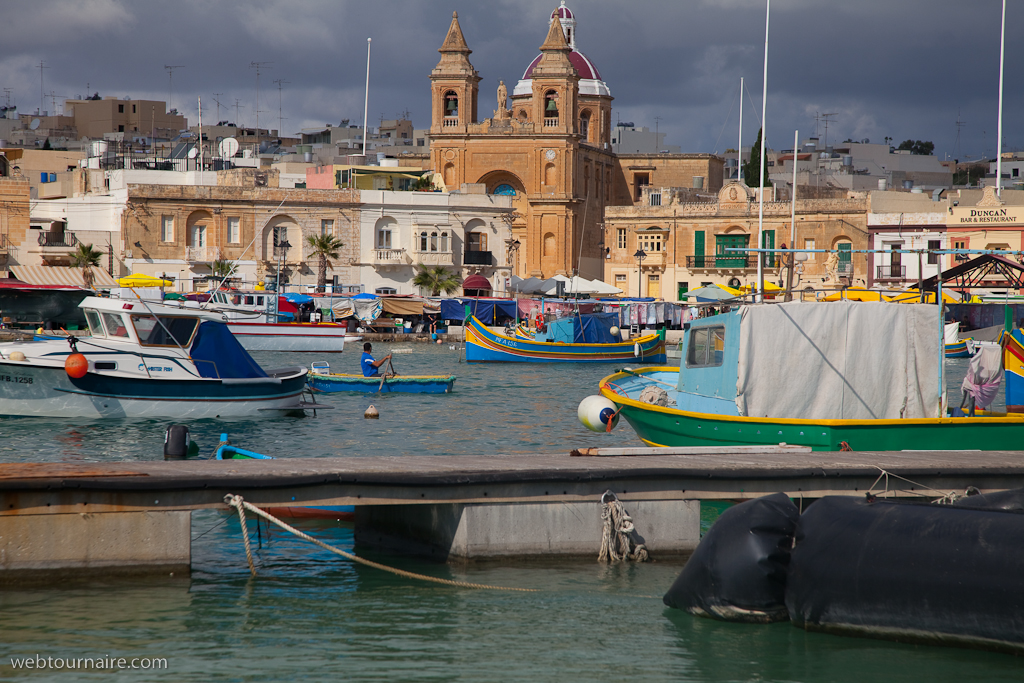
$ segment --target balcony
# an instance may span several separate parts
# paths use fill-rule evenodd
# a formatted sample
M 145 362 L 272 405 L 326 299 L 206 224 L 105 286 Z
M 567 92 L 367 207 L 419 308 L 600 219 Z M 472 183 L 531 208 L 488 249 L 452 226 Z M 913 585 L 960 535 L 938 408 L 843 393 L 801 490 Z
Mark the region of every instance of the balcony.
M 464 252 L 463 265 L 472 265 L 489 266 L 493 265 L 493 259 L 492 252 L 488 251 L 472 251 L 468 250 Z
M 902 265 L 880 265 L 876 267 L 876 279 L 881 280 L 892 280 L 905 279 L 906 275 L 906 266 Z
M 645 257 L 642 262 L 642 266 L 650 268 L 665 268 L 667 261 L 667 253 L 664 251 L 647 251 Z
M 693 270 L 757 270 L 758 255 L 749 254 L 736 256 L 718 255 L 686 256 L 686 268 Z M 775 269 L 780 268 L 780 258 L 764 254 L 763 259 L 764 268 Z
M 406 249 L 396 249 L 380 248 L 374 250 L 374 254 L 373 261 L 374 265 L 391 266 L 407 265 Z
M 543 127 L 557 127 L 559 122 L 558 117 L 545 117 L 543 120 Z
M 79 242 L 74 233 L 65 231 L 59 232 L 43 232 L 38 235 L 38 243 L 41 247 L 48 248 L 61 248 L 63 249 L 75 247 Z
M 190 263 L 211 263 L 221 259 L 219 247 L 209 246 L 187 246 L 185 249 L 185 260 Z
M 416 265 L 437 266 L 450 266 L 454 265 L 453 253 L 450 251 L 417 251 L 412 254 Z
M 444 128 L 453 127 L 457 127 L 459 124 L 459 116 L 444 116 L 442 125 Z

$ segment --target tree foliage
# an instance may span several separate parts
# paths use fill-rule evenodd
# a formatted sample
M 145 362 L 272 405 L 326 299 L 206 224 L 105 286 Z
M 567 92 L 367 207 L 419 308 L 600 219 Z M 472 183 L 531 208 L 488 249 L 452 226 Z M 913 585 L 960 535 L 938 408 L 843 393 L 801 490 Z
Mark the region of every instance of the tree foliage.
M 755 143 L 751 150 L 749 161 L 743 165 L 743 171 L 744 181 L 748 187 L 756 188 L 760 185 L 758 178 L 761 166 L 760 158 L 762 143 L 762 131 L 759 129 Z M 764 187 L 771 187 L 772 184 L 769 178 L 769 170 L 766 159 L 763 178 L 764 182 Z
M 328 234 L 310 235 L 306 238 L 307 245 L 311 248 L 310 256 L 318 258 L 318 270 L 316 290 L 320 292 L 325 291 L 327 272 L 328 268 L 333 270 L 333 261 L 340 258 L 339 250 L 345 245 L 340 239 Z
M 94 276 L 91 269 L 99 266 L 103 252 L 98 250 L 94 249 L 92 244 L 85 244 L 79 243 L 75 251 L 69 253 L 73 267 L 82 269 L 82 273 L 84 285 L 88 288 L 93 288 Z
M 420 265 L 413 279 L 413 284 L 422 289 L 431 291 L 431 296 L 439 296 L 442 292 L 450 294 L 456 291 L 461 284 L 461 278 L 455 273 L 442 266 L 427 267 Z
M 914 155 L 931 155 L 934 150 L 934 143 L 930 141 L 925 141 L 908 139 L 901 143 L 897 149 L 910 151 Z
M 229 277 L 235 275 L 237 271 L 237 266 L 233 261 L 219 259 L 214 261 L 211 269 L 213 274 L 219 278 Z

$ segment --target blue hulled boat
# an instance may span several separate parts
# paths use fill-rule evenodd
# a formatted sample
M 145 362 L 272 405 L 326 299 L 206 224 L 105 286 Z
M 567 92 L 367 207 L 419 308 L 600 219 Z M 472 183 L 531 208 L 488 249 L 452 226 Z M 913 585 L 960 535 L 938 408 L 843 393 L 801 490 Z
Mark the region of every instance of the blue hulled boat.
M 362 375 L 330 373 L 329 365 L 325 362 L 313 362 L 307 380 L 309 386 L 315 390 L 329 393 L 334 392 L 389 393 L 421 393 L 432 394 L 451 393 L 456 377 L 452 375 L 389 375 L 373 377 L 366 377 Z

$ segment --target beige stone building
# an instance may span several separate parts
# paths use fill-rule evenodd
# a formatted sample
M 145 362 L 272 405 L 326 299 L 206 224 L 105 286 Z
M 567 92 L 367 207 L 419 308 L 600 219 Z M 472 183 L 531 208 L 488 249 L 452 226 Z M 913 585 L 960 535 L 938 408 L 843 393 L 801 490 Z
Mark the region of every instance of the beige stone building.
M 719 191 L 712 201 L 687 201 L 690 193 L 667 189 L 643 188 L 639 202 L 634 206 L 608 207 L 605 212 L 606 281 L 622 289 L 628 296 L 649 296 L 671 301 L 679 299 L 685 292 L 710 283 L 733 286 L 750 285 L 756 281 L 758 255 L 725 251 L 729 248 L 753 248 L 757 242 L 759 210 L 755 192 L 744 184 L 732 181 Z M 866 194 L 850 193 L 846 198 L 796 200 L 796 248 L 837 250 L 840 260 L 838 271 L 854 285 L 863 286 L 867 283 L 866 255 L 849 253 L 854 249 L 868 248 L 866 221 L 868 202 Z M 790 246 L 791 202 L 765 202 L 764 215 L 764 248 Z M 794 282 L 794 290 L 819 289 L 825 287 L 825 253 L 809 254 Z M 779 258 L 769 255 L 761 257 L 766 279 L 783 285 Z M 642 248 L 645 258 L 637 259 L 636 254 Z
M 430 131 L 431 163 L 448 190 L 467 184 L 483 184 L 489 194 L 511 195 L 516 215 L 506 239 L 521 243 L 516 275 L 545 277 L 576 272 L 591 279 L 605 276 L 601 225 L 605 207 L 619 204 L 632 205 L 640 189 L 655 182 L 692 189 L 698 177 L 702 188 L 714 192 L 721 186 L 721 159 L 708 155 L 615 155 L 610 147 L 612 93 L 591 60 L 577 49 L 576 17 L 564 2 L 551 13 L 548 33 L 537 56 L 511 90 L 501 81 L 492 116 L 480 121 L 479 86 L 481 78 L 469 60 L 470 50 L 455 15 L 440 50 L 441 59 L 431 74 L 432 119 Z

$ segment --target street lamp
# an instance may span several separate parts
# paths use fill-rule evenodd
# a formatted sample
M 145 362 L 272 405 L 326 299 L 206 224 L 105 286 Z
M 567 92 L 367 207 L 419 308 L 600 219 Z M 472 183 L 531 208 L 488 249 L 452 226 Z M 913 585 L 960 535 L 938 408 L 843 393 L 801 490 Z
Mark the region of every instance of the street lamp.
M 511 237 L 505 240 L 507 251 L 507 256 L 506 261 L 515 273 L 516 268 L 513 262 L 513 257 L 516 256 L 518 251 L 521 246 L 521 242 L 513 237 Z
M 285 239 L 279 242 L 275 247 L 278 251 L 278 261 L 276 277 L 276 284 L 274 294 L 267 297 L 266 318 L 268 323 L 278 323 L 278 298 L 280 295 L 282 260 L 287 249 L 291 247 L 290 243 Z
M 642 297 L 642 261 L 647 257 L 647 253 L 641 248 L 639 248 L 634 255 L 638 263 L 638 298 Z

